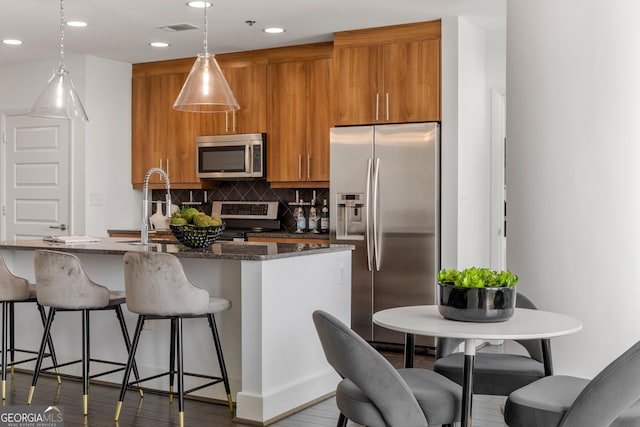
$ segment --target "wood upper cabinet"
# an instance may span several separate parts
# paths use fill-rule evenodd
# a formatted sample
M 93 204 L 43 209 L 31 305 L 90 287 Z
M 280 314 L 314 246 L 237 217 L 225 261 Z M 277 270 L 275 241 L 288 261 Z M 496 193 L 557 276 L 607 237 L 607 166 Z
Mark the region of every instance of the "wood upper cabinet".
M 219 62 L 224 76 L 241 108 L 233 112 L 202 115 L 200 135 L 213 135 L 255 133 L 262 133 L 267 131 L 266 96 L 266 59 L 257 51 L 235 54 L 217 55 L 216 58 Z
M 317 53 L 306 59 L 284 60 L 278 56 L 272 57 L 267 69 L 268 128 L 267 147 L 267 179 L 272 186 L 303 187 L 326 186 L 329 180 L 329 133 L 331 117 L 331 95 L 332 63 L 330 45 L 321 44 Z
M 199 131 L 200 118 L 198 113 L 188 113 L 174 110 L 172 106 L 189 72 L 145 73 L 144 68 L 145 64 L 140 64 L 140 69 L 136 70 L 137 63 L 134 67 L 132 82 L 132 183 L 135 189 L 143 186 L 145 173 L 151 168 L 160 167 L 169 174 L 171 185 L 176 188 L 198 188 L 202 186 L 202 181 L 196 178 L 195 163 L 195 138 Z M 151 188 L 161 188 L 164 186 L 158 174 L 154 174 L 149 181 Z
M 338 125 L 440 121 L 440 62 L 441 34 L 440 21 L 427 22 L 336 33 L 334 40 L 334 124 Z

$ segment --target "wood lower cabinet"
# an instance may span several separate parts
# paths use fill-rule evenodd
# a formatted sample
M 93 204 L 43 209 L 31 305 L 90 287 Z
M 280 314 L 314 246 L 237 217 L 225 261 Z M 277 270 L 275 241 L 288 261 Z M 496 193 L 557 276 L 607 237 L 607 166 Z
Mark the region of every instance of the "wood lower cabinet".
M 305 59 L 287 60 L 273 59 L 267 67 L 268 141 L 267 178 L 272 187 L 327 187 L 329 179 L 329 133 L 331 118 L 331 96 L 332 62 L 330 45 L 322 44 L 315 55 Z
M 342 32 L 336 33 L 334 40 L 334 83 L 333 87 L 334 103 L 334 125 L 346 125 L 432 121 L 440 121 L 440 57 L 441 31 L 440 20 L 420 23 Z

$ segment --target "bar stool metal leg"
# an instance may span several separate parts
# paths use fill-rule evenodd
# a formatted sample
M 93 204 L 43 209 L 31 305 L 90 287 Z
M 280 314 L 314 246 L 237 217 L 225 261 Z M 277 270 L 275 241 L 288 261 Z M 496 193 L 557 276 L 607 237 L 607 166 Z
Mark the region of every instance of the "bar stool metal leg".
M 84 309 L 82 312 L 82 371 L 83 393 L 83 413 L 86 417 L 88 413 L 88 393 L 89 371 L 89 366 L 90 362 L 89 357 L 89 310 Z
M 176 371 L 175 357 L 176 353 L 176 328 L 177 318 L 170 318 L 170 346 L 169 379 L 169 400 L 171 404 L 173 400 L 174 382 L 174 375 Z
M 9 303 L 6 301 L 2 301 L 2 341 L 1 345 L 2 357 L 2 381 L 1 385 L 2 389 L 2 400 L 4 401 L 6 397 L 6 385 L 7 355 L 7 341 L 8 319 L 8 309 Z
M 180 316 L 177 320 L 177 329 L 176 333 L 177 349 L 178 375 L 178 396 L 179 400 L 178 404 L 179 408 L 179 426 L 184 427 L 184 381 L 183 358 L 183 335 L 182 320 L 183 320 Z
M 119 321 L 122 333 L 125 343 L 127 354 L 131 351 L 131 343 L 130 338 L 127 327 L 125 322 L 124 317 L 121 306 L 117 305 L 115 308 L 116 314 Z M 140 378 L 138 370 L 137 365 L 134 359 L 132 368 L 136 379 L 137 380 L 141 379 Z M 138 383 L 138 387 L 140 396 L 143 397 L 143 392 L 142 387 L 140 383 Z
M 9 340 L 10 361 L 11 367 L 11 374 L 13 377 L 14 373 L 15 349 L 14 324 L 14 303 L 10 301 L 8 305 L 9 309 L 9 330 L 8 328 Z M 3 397 L 4 399 L 4 392 Z
M 33 396 L 44 357 L 45 349 L 50 332 L 52 323 L 56 313 L 56 309 L 52 307 L 49 311 L 45 325 L 38 356 L 34 370 L 34 374 L 31 387 L 28 394 L 27 405 L 31 405 L 31 403 Z
M 59 369 L 57 366 L 58 364 L 51 336 L 47 334 L 47 340 L 53 365 L 55 366 L 54 370 L 57 375 L 57 380 L 58 384 L 61 384 L 61 378 L 59 374 Z M 45 310 L 43 306 L 37 303 L 38 312 L 39 311 L 43 327 L 45 327 L 47 319 L 47 314 L 46 316 Z
M 134 363 L 135 355 L 139 342 L 140 337 L 145 319 L 146 316 L 140 315 L 137 322 L 135 331 L 125 370 L 121 389 L 119 399 L 117 403 L 114 420 L 118 422 L 120 413 L 126 392 L 132 368 Z
M 207 316 L 212 333 L 221 373 L 223 380 L 224 385 L 228 400 L 229 407 L 232 414 L 234 413 L 234 409 L 226 366 L 223 355 L 222 348 L 218 332 L 214 314 L 208 314 Z

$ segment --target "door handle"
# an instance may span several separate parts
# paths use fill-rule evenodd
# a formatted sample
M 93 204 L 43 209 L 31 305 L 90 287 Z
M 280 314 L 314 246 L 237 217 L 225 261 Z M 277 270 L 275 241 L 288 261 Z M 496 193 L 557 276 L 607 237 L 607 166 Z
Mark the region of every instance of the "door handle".
M 370 158 L 367 163 L 366 189 L 365 222 L 365 237 L 367 253 L 367 260 L 368 270 L 372 272 L 372 245 L 371 238 L 370 219 L 369 215 L 372 201 L 371 192 L 372 168 L 372 159 Z
M 386 121 L 389 121 L 389 94 L 387 91 L 386 96 Z
M 65 231 L 67 227 L 66 226 L 65 224 L 59 224 L 61 225 L 53 226 L 54 225 L 49 226 L 49 228 L 54 229 L 60 229 L 61 231 Z
M 380 160 L 378 157 L 375 162 L 373 173 L 373 191 L 372 189 L 373 197 L 373 240 L 375 265 L 376 271 L 380 271 L 380 263 L 381 259 L 380 252 L 380 243 L 381 238 L 380 234 L 380 223 L 378 210 L 379 196 L 379 182 Z

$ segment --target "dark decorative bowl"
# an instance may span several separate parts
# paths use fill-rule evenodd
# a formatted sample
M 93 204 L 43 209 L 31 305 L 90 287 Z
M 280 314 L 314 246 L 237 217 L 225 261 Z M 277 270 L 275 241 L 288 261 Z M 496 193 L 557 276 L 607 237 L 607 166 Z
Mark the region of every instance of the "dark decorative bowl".
M 482 288 L 462 287 L 449 284 L 439 283 L 439 312 L 444 318 L 452 320 L 472 322 L 498 322 L 505 321 L 512 317 L 515 309 L 516 295 L 516 290 L 515 286 L 510 287 Z
M 171 224 L 170 229 L 178 241 L 182 244 L 191 248 L 206 248 L 212 245 L 225 228 L 224 224 L 219 226 L 198 227 L 190 224 L 182 225 L 175 225 Z

